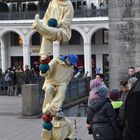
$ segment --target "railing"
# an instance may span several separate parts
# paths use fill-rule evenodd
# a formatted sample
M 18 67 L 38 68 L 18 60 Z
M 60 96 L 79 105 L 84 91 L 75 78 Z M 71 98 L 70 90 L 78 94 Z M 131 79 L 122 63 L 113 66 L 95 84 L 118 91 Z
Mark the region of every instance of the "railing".
M 87 97 L 89 93 L 89 85 L 90 77 L 86 77 L 82 78 L 73 78 L 70 82 L 67 88 L 66 95 L 65 99 L 64 104 L 68 106 L 68 104 L 77 100 L 78 100 L 83 97 Z M 44 79 L 42 78 L 35 78 L 37 79 L 33 79 L 32 83 L 39 84 L 39 100 L 41 105 L 41 107 L 44 99 L 44 90 L 43 92 L 42 88 L 44 81 Z
M 64 103 L 64 104 L 68 104 L 75 101 L 81 99 L 79 98 L 87 97 L 89 92 L 89 85 L 90 77 L 85 77 L 83 78 L 73 78 L 70 82 L 67 89 L 66 96 Z M 39 99 L 40 105 L 41 107 L 44 99 L 44 90 L 42 90 L 42 87 L 44 82 L 44 78 L 40 77 L 41 78 L 33 78 L 32 81 L 33 84 L 38 84 L 39 86 Z M 7 86 L 5 82 L 4 77 L 1 77 L 0 80 L 0 95 L 7 95 Z
M 0 13 L 0 20 L 21 20 L 30 19 L 34 19 L 35 15 L 36 14 L 38 13 L 39 14 L 41 19 L 42 19 L 45 13 L 44 11 L 40 11 L 36 12 L 14 12 L 4 13 Z M 74 16 L 75 18 L 90 17 L 97 17 L 101 16 L 103 17 L 108 16 L 108 9 L 98 9 L 94 10 L 75 10 Z

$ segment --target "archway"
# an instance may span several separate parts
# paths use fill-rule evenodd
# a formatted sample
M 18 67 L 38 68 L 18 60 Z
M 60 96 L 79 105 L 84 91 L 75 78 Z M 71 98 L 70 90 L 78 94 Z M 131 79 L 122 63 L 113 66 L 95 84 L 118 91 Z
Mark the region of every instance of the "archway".
M 108 81 L 109 73 L 109 48 L 108 44 L 109 38 L 108 39 L 109 35 L 108 37 L 109 33 L 108 35 L 108 29 L 104 28 L 98 28 L 100 29 L 96 29 L 93 33 L 91 37 L 91 46 L 92 62 L 92 68 L 93 78 L 96 73 L 97 73 L 97 69 L 99 70 L 100 69 L 100 71 L 98 71 L 98 72 L 103 73 L 104 73 L 104 74 L 106 78 L 105 82 L 106 81 Z
M 3 32 L 1 36 L 2 36 L 1 39 L 1 66 L 3 71 L 7 70 L 6 69 L 15 65 L 19 65 L 23 66 L 23 47 L 22 49 L 23 41 L 23 37 L 16 32 L 12 31 L 5 31 L 7 32 Z M 6 62 L 8 63 L 5 63 Z
M 9 8 L 7 4 L 3 2 L 0 2 L 0 13 L 2 13 L 9 12 Z

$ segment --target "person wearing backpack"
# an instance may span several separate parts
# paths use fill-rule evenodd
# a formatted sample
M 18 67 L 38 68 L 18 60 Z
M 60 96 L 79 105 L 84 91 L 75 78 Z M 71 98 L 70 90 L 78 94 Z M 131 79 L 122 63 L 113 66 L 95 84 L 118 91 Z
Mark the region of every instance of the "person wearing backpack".
M 5 80 L 5 82 L 7 86 L 7 95 L 11 96 L 12 94 L 13 96 L 13 88 L 14 90 L 13 83 L 13 75 L 12 71 L 8 69 L 6 73 L 4 78 Z
M 121 111 L 120 111 L 123 105 L 123 101 L 121 101 L 120 96 L 121 98 L 121 94 L 120 90 L 116 89 L 112 89 L 109 94 L 109 98 L 113 107 L 114 110 L 116 114 L 116 121 L 119 132 L 119 140 L 122 140 L 123 139 L 124 127 L 124 123 L 123 125 L 124 122 L 120 116 Z
M 118 131 L 116 123 L 116 119 L 115 112 L 111 104 L 111 103 L 107 97 L 108 95 L 108 88 L 107 88 L 104 86 L 100 86 L 96 92 L 96 94 L 101 98 L 94 98 L 96 99 L 92 100 L 92 104 L 89 107 L 87 115 L 86 127 L 89 129 L 90 127 L 92 130 L 92 132 L 94 140 L 116 140 L 118 137 Z

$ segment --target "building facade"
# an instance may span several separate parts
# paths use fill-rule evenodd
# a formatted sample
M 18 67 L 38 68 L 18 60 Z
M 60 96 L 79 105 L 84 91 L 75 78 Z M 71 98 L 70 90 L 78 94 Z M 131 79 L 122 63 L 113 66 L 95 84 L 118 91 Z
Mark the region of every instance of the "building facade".
M 66 43 L 62 43 L 57 41 L 53 43 L 53 52 L 52 56 L 56 57 L 61 54 L 65 54 L 74 53 L 78 54 L 79 57 L 78 66 L 84 66 L 85 72 L 89 71 L 88 75 L 91 76 L 95 75 L 96 68 L 101 68 L 101 72 L 108 74 L 109 66 L 109 50 L 108 41 L 109 19 L 107 13 L 107 1 L 89 0 L 77 1 L 79 0 L 72 0 L 73 5 L 75 10 L 74 17 L 71 26 L 72 32 L 72 36 L 70 41 Z M 42 18 L 49 2 L 50 1 L 41 2 L 43 1 L 20 1 L 12 0 L 10 1 L 0 2 L 1 7 L 5 7 L 0 13 L 0 43 L 1 41 L 0 47 L 1 51 L 0 62 L 0 66 L 3 72 L 9 67 L 19 64 L 24 66 L 28 65 L 33 68 L 34 63 L 38 63 L 39 59 L 39 51 L 41 40 L 41 36 L 35 31 L 30 28 L 34 20 L 34 14 L 39 13 L 41 18 Z

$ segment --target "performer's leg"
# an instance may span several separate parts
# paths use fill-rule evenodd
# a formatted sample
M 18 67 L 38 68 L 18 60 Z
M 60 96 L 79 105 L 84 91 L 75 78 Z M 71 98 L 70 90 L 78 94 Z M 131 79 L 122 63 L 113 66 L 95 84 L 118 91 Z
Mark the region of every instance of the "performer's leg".
M 49 106 L 53 99 L 55 94 L 55 87 L 53 85 L 49 84 L 47 84 L 47 86 L 45 90 L 45 95 L 43 104 L 42 109 L 43 114 L 44 114 L 48 111 L 49 111 L 47 107 Z
M 48 103 L 48 107 L 46 104 L 45 108 L 47 108 L 51 114 L 51 115 L 55 116 L 58 111 L 59 111 L 62 106 L 63 102 L 65 98 L 66 88 L 67 88 L 66 84 L 62 84 L 62 85 L 56 87 L 56 93 L 53 99 L 49 105 Z
M 53 48 L 52 41 L 49 40 L 44 37 L 42 37 L 42 41 L 40 50 L 39 54 L 41 58 L 41 60 L 44 60 L 45 59 L 53 53 Z
M 55 40 L 66 42 L 70 39 L 71 35 L 71 31 L 69 29 L 61 28 L 63 27 L 58 28 L 50 27 L 49 26 L 44 24 L 39 21 L 38 21 L 34 23 L 33 22 L 34 29 L 36 29 L 41 35 L 47 39 L 53 41 L 57 41 Z
M 42 129 L 41 136 L 42 140 L 51 140 L 52 131 L 46 130 L 47 129 Z

